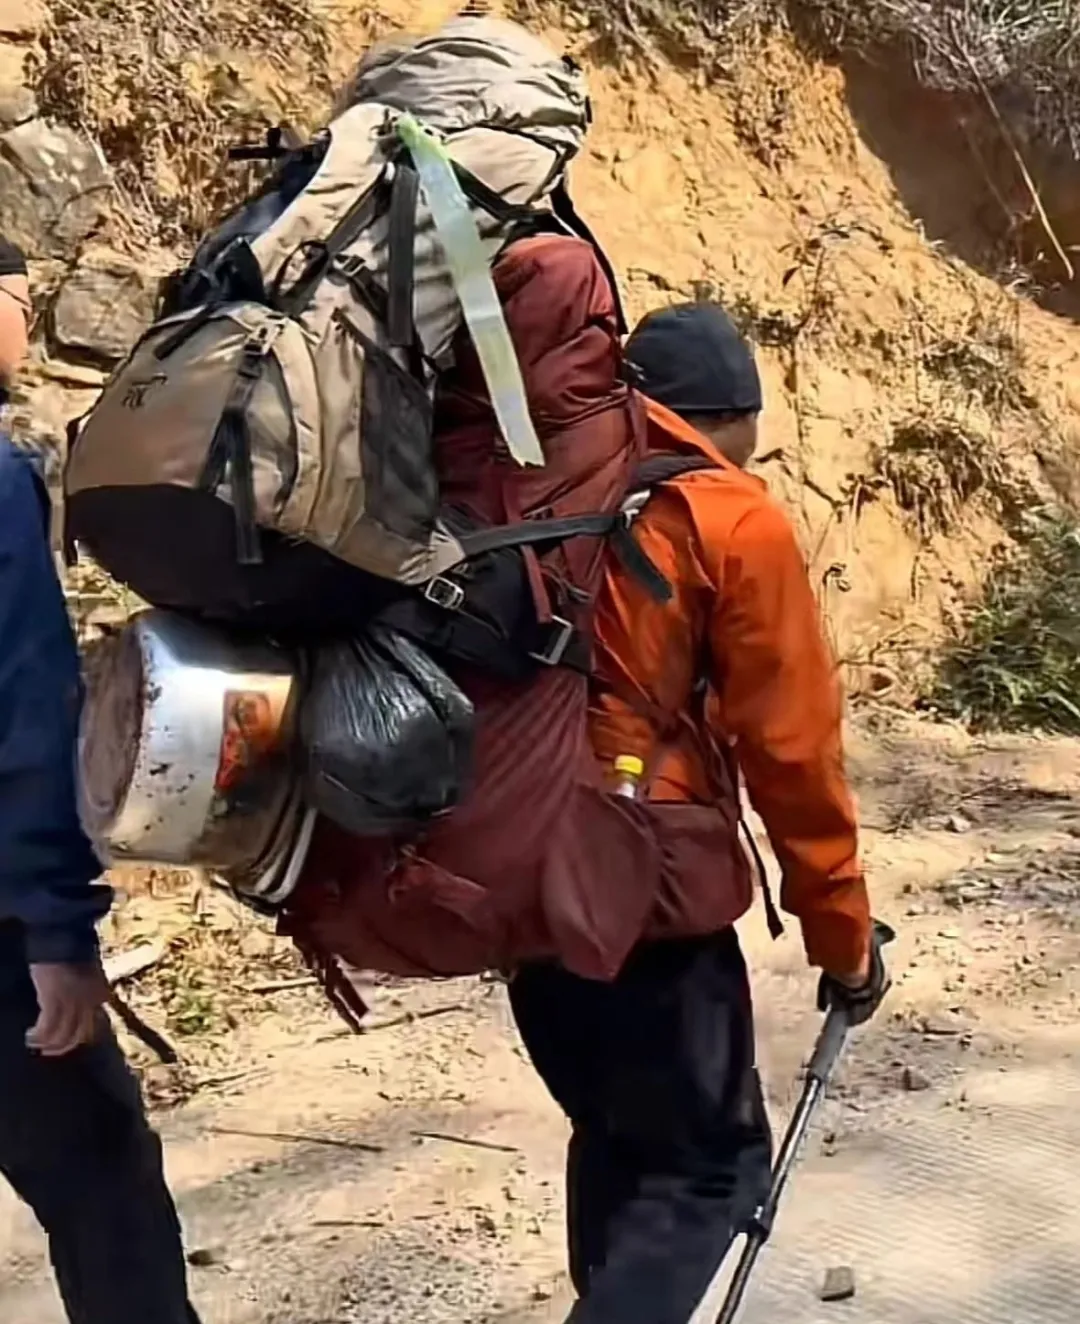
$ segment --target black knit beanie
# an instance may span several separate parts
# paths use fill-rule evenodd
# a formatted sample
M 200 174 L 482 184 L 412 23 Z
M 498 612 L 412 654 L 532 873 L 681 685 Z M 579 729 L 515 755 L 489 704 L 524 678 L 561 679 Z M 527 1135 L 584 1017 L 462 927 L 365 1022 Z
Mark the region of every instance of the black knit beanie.
M 680 415 L 698 415 L 761 412 L 763 402 L 761 382 L 751 348 L 721 307 L 710 302 L 674 306 L 647 315 L 629 338 L 625 352 L 643 392 Z

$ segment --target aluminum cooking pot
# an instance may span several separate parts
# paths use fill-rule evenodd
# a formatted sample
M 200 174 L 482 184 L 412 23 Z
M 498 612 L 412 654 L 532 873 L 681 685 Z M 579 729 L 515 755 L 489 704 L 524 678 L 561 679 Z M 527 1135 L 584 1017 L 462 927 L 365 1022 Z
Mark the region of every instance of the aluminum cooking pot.
M 294 741 L 300 689 L 300 659 L 271 643 L 237 636 L 165 611 L 148 610 L 90 648 L 86 666 L 86 695 L 79 746 L 81 812 L 85 829 L 104 860 L 200 867 L 223 876 L 235 889 L 276 901 L 295 881 L 311 832 L 313 816 L 303 807 L 294 762 Z

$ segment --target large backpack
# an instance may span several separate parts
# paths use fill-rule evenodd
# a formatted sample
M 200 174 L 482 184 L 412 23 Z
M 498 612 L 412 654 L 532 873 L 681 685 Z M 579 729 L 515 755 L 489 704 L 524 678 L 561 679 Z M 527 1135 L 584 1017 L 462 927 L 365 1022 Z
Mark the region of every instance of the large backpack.
M 277 138 L 268 147 L 282 156 L 268 185 L 202 243 L 189 268 L 169 282 L 160 320 L 144 335 L 71 440 L 65 479 L 68 547 L 80 545 L 120 580 L 152 604 L 235 624 L 302 634 L 354 630 L 411 588 L 426 620 L 460 604 L 461 589 L 441 576 L 483 555 L 610 528 L 610 511 L 583 511 L 573 523 L 502 530 L 480 529 L 442 500 L 432 443 L 432 400 L 469 303 L 421 182 L 421 154 L 434 140 L 416 137 L 418 125 L 438 136 L 471 208 L 473 250 L 489 264 L 507 244 L 538 230 L 584 230 L 569 204 L 563 177 L 585 134 L 590 112 L 581 73 L 521 28 L 498 20 L 457 18 L 430 38 L 395 40 L 373 50 L 359 66 L 337 117 L 313 144 L 289 149 Z M 490 663 L 500 672 L 516 671 L 537 647 L 524 638 Z M 488 633 L 505 637 L 515 625 L 506 614 Z

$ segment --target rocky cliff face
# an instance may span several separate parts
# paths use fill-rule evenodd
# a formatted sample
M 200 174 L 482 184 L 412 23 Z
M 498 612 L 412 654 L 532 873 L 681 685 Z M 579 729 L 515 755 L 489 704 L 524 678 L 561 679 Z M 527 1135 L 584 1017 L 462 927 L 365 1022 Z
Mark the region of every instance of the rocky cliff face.
M 759 345 L 769 390 L 760 471 L 794 510 L 836 643 L 851 679 L 865 690 L 903 694 L 941 636 L 943 615 L 981 582 L 992 549 L 1013 536 L 1020 510 L 1055 493 L 1073 497 L 1080 333 L 1070 316 L 1047 311 L 1015 285 L 988 275 L 1012 181 L 994 164 L 948 98 L 925 95 L 891 67 L 823 62 L 783 34 L 722 76 L 663 62 L 611 60 L 582 21 L 541 11 L 536 22 L 589 63 L 596 108 L 595 134 L 573 177 L 577 200 L 616 260 L 632 314 L 677 298 L 722 298 Z M 66 7 L 51 19 L 35 0 L 9 0 L 0 23 L 0 226 L 24 242 L 33 259 L 41 334 L 15 423 L 40 435 L 60 436 L 65 418 L 84 410 L 108 367 L 150 315 L 155 280 L 202 226 L 209 206 L 240 186 L 220 165 L 221 147 L 283 118 L 309 128 L 325 114 L 333 85 L 377 30 L 435 24 L 452 6 L 385 0 L 375 9 L 352 0 L 312 13 L 301 0 L 197 0 L 172 44 L 159 0 L 117 9 L 111 0 L 89 0 L 77 20 Z M 141 63 L 130 56 L 156 13 L 159 28 Z M 109 10 L 108 41 L 97 21 Z

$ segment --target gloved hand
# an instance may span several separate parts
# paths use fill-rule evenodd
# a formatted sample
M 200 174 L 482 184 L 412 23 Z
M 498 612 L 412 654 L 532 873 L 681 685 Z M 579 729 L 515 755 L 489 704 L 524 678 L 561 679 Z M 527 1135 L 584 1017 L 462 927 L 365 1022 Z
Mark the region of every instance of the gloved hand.
M 871 940 L 870 969 L 866 981 L 861 985 L 853 986 L 827 973 L 822 975 L 818 987 L 818 1009 L 825 1013 L 835 1006 L 844 1010 L 852 1027 L 863 1025 L 876 1013 L 891 985 L 891 980 L 884 961 L 883 947 L 895 939 L 895 932 L 883 922 L 874 920 Z

